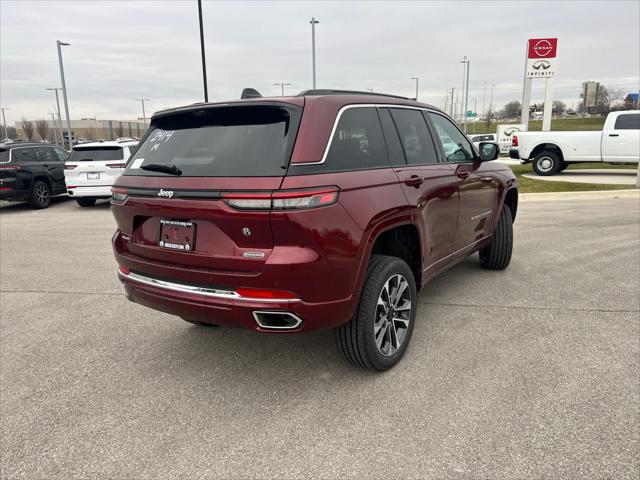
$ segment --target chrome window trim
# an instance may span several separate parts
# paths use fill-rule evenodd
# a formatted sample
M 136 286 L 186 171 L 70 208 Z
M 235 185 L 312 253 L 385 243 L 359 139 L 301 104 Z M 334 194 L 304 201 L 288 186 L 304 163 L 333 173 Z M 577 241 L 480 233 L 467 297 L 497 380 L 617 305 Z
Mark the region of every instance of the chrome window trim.
M 29 146 L 13 147 L 8 149 L 9 153 L 9 160 L 5 162 L 0 162 L 0 163 L 5 164 L 10 163 L 12 160 L 12 153 L 14 150 L 28 148 L 34 148 L 34 146 L 27 145 Z
M 199 294 L 209 297 L 241 301 L 273 303 L 291 303 L 300 302 L 299 298 L 289 299 L 270 299 L 242 297 L 236 292 L 231 290 L 225 290 L 184 284 L 171 282 L 157 279 L 130 272 L 127 275 L 118 270 L 118 276 L 124 279 L 150 286 L 172 291 L 183 293 Z
M 331 143 L 340 120 L 343 113 L 347 110 L 354 108 L 397 108 L 415 110 L 438 113 L 438 112 L 429 108 L 392 104 L 349 104 L 340 108 L 333 125 L 322 159 L 316 162 L 291 162 L 289 166 L 317 165 L 325 163 L 328 153 L 330 149 Z

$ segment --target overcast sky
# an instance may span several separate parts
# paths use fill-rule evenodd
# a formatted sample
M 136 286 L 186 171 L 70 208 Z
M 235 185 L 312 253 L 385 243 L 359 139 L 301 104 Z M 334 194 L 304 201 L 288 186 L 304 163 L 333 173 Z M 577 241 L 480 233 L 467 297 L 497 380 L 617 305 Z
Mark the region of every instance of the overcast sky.
M 264 96 L 281 94 L 274 82 L 293 83 L 286 91 L 293 94 L 312 87 L 310 17 L 315 16 L 321 22 L 317 27 L 317 82 L 319 88 L 365 89 L 414 96 L 414 84 L 410 77 L 420 76 L 420 100 L 442 107 L 448 89 L 462 86 L 462 55 L 471 58 L 469 103 L 482 113 L 484 83 L 495 83 L 494 106 L 521 97 L 526 39 L 533 37 L 559 37 L 555 97 L 571 105 L 577 101 L 582 81 L 591 80 L 637 92 L 640 81 L 640 2 L 636 1 L 473 2 L 203 2 L 204 21 L 210 101 L 238 98 L 243 87 L 256 87 Z M 56 50 L 56 39 L 71 43 L 62 50 L 72 119 L 97 115 L 98 119 L 131 119 L 141 116 L 139 97 L 149 98 L 147 112 L 202 100 L 202 81 L 196 1 L 69 1 L 0 1 L 0 103 L 11 110 L 6 111 L 8 125 L 22 117 L 41 118 L 54 111 L 54 94 L 43 89 L 61 85 Z M 534 81 L 533 101 L 542 101 L 544 80 Z M 489 88 L 484 103 L 489 104 Z

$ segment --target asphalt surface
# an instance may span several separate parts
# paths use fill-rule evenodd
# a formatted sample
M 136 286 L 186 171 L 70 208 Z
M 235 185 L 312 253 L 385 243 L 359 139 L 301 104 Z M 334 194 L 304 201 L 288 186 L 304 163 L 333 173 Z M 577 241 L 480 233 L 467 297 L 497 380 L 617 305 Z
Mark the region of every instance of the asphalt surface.
M 637 192 L 610 192 L 605 195 L 575 196 L 528 195 L 521 203 L 515 226 L 515 252 L 510 268 L 502 273 L 481 270 L 475 255 L 434 280 L 423 291 L 414 335 L 405 359 L 394 370 L 378 375 L 349 366 L 338 354 L 330 331 L 295 336 L 265 335 L 234 329 L 204 329 L 128 302 L 118 282 L 109 242 L 115 226 L 107 205 L 82 210 L 73 201 L 59 200 L 48 210 L 32 211 L 18 205 L 0 206 L 0 322 L 1 478 L 88 478 L 429 478 L 458 479 L 591 478 L 636 479 L 640 476 L 640 199 Z

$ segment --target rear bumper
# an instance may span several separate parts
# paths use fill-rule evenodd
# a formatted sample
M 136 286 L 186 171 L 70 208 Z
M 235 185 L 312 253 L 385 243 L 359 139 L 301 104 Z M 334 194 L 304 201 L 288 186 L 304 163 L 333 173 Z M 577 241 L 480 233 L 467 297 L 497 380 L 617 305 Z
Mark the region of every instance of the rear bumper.
M 68 188 L 67 191 L 70 196 L 75 197 L 80 197 L 107 198 L 111 197 L 111 185 L 102 185 L 100 186 L 76 186 L 73 188 Z
M 519 150 L 516 148 L 511 148 L 509 151 L 509 156 L 510 158 L 520 160 Z
M 308 303 L 299 298 L 291 299 L 257 299 L 241 298 L 232 290 L 215 289 L 157 279 L 136 273 L 124 273 L 120 270 L 117 275 L 124 286 L 128 300 L 156 310 L 201 322 L 225 326 L 249 329 L 261 332 L 288 333 L 332 328 L 347 322 L 354 313 L 358 298 L 354 295 L 336 301 L 317 303 Z M 258 313 L 290 313 L 292 318 L 301 320 L 289 328 L 265 327 L 259 323 Z

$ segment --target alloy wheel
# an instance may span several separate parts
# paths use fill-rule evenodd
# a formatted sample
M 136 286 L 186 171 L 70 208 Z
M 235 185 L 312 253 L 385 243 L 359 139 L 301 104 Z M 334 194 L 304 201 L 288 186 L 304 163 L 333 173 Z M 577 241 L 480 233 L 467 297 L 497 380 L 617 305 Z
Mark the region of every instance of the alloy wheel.
M 47 202 L 49 197 L 49 193 L 48 188 L 43 184 L 41 183 L 37 185 L 36 190 L 36 197 L 40 205 L 46 205 Z
M 411 292 L 407 279 L 402 274 L 395 274 L 386 281 L 379 295 L 376 307 L 374 326 L 374 337 L 377 349 L 384 356 L 391 356 L 400 348 L 406 336 L 411 318 L 412 307 Z

